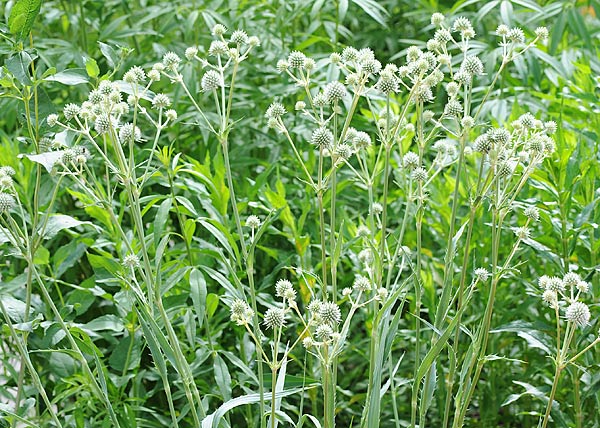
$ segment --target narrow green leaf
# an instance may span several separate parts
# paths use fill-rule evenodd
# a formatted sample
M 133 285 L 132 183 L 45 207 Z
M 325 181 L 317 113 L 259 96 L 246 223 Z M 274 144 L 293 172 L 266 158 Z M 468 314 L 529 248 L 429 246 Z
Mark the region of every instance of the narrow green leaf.
M 199 328 L 202 326 L 206 312 L 207 288 L 205 279 L 202 273 L 198 270 L 194 268 L 191 272 L 189 277 L 190 285 L 190 293 L 193 303 Z

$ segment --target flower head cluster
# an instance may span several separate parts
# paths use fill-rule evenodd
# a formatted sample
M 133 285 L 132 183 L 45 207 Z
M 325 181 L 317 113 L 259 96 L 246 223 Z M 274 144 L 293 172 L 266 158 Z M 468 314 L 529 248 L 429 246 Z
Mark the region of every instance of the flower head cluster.
M 566 320 L 573 323 L 578 326 L 583 327 L 589 324 L 591 314 L 587 305 L 579 299 L 589 291 L 589 284 L 585 281 L 581 279 L 580 275 L 574 272 L 569 272 L 561 278 L 554 276 L 552 277 L 545 275 L 539 278 L 538 283 L 539 287 L 543 289 L 542 300 L 556 310 L 564 310 L 564 315 Z
M 230 309 L 231 313 L 231 320 L 238 325 L 246 325 L 250 323 L 254 315 L 254 311 L 250 307 L 247 302 L 240 299 L 235 299 L 232 304 Z
M 15 171 L 12 167 L 6 166 L 2 166 L 4 167 L 0 167 L 0 190 L 6 190 L 12 188 L 13 184 L 13 178 L 11 178 L 15 175 Z
M 339 335 L 335 332 L 341 320 L 341 312 L 339 307 L 336 303 L 326 301 L 314 300 L 308 305 L 309 317 L 310 315 L 309 324 L 314 330 L 314 336 L 321 342 L 314 342 L 313 345 L 326 344 L 330 343 Z

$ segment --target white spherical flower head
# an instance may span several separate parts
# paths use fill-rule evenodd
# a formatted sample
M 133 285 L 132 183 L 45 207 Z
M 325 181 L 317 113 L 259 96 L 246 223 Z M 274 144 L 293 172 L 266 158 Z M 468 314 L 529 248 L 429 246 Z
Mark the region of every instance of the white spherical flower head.
M 364 225 L 360 225 L 357 229 L 356 237 L 369 237 L 371 233 L 369 228 L 368 227 Z
M 212 29 L 211 34 L 214 36 L 221 36 L 227 32 L 227 30 L 225 26 L 221 24 L 215 24 Z
M 554 121 L 548 121 L 544 123 L 544 127 L 546 134 L 550 135 L 554 134 L 557 130 L 557 123 Z
M 371 282 L 368 278 L 361 275 L 358 275 L 355 279 L 353 284 L 353 288 L 361 292 L 365 292 L 371 289 Z
M 589 283 L 585 281 L 579 281 L 576 286 L 577 290 L 582 293 L 587 293 L 589 290 Z
M 572 322 L 579 326 L 583 327 L 588 324 L 591 316 L 589 309 L 584 303 L 577 301 L 569 305 L 566 310 L 565 314 L 567 321 Z
M 523 30 L 517 27 L 514 27 L 509 30 L 506 36 L 511 42 L 516 43 L 524 43 L 525 41 L 525 36 Z
M 538 286 L 542 289 L 547 289 L 551 279 L 548 275 L 544 275 L 538 279 Z
M 353 47 L 350 46 L 345 48 L 342 52 L 342 60 L 347 63 L 355 61 L 358 59 L 358 50 Z
M 107 115 L 106 114 L 102 114 L 96 118 L 94 125 L 94 128 L 98 134 L 102 134 L 106 132 L 111 128 L 112 122 L 111 118 Z
M 131 123 L 127 123 L 122 125 L 119 131 L 119 138 L 122 143 L 128 142 L 132 140 L 137 141 L 141 140 L 141 132 L 139 128 Z
M 178 115 L 176 111 L 172 109 L 170 109 L 165 112 L 165 114 L 166 118 L 171 121 L 175 121 L 177 119 Z
M 445 17 L 443 14 L 439 13 L 433 13 L 431 17 L 431 24 L 437 27 L 438 27 L 445 21 Z
M 56 114 L 50 114 L 49 116 L 48 114 L 46 121 L 49 127 L 54 127 L 58 121 L 58 115 Z
M 232 33 L 232 34 L 230 38 L 230 41 L 235 44 L 244 44 L 248 43 L 249 38 L 247 34 L 244 30 L 237 30 Z
M 254 312 L 249 306 L 246 302 L 240 299 L 235 299 L 231 306 L 231 320 L 238 325 L 244 325 L 249 323 L 254 315 Z
M 416 153 L 412 152 L 407 152 L 404 156 L 402 160 L 403 165 L 407 170 L 412 171 L 420 167 L 420 164 L 419 157 Z
M 294 51 L 289 54 L 287 61 L 289 67 L 296 69 L 300 69 L 304 67 L 306 59 L 306 57 L 302 52 L 296 51 Z
M 157 94 L 156 94 L 152 101 L 152 107 L 156 109 L 162 109 L 167 108 L 171 105 L 171 101 L 169 97 L 165 94 L 159 93 Z
M 186 58 L 186 59 L 191 60 L 195 58 L 195 57 L 198 53 L 198 48 L 195 46 L 191 46 L 186 49 L 184 54 Z
M 361 250 L 358 255 L 358 260 L 362 263 L 366 265 L 372 264 L 374 260 L 374 256 L 372 251 L 368 248 Z
M 483 268 L 477 268 L 474 273 L 475 273 L 476 278 L 481 282 L 486 282 L 488 279 L 490 275 L 490 274 L 487 269 Z
M 317 65 L 315 60 L 307 57 L 305 60 L 304 65 L 304 69 L 308 71 L 313 70 L 315 69 Z
M 371 137 L 370 137 L 368 133 L 362 131 L 358 131 L 354 137 L 352 139 L 353 144 L 354 144 L 357 149 L 363 149 L 369 147 L 372 143 Z
M 524 215 L 528 218 L 535 222 L 539 221 L 540 217 L 540 215 L 539 211 L 536 207 L 532 206 L 528 206 L 524 211 Z
M 537 27 L 535 31 L 535 34 L 540 40 L 545 41 L 547 40 L 549 36 L 549 32 L 547 28 L 545 27 Z
M 255 215 L 250 215 L 246 220 L 246 226 L 250 228 L 255 229 L 259 228 L 261 224 L 261 222 L 259 217 Z
M 271 308 L 267 310 L 264 316 L 263 324 L 268 328 L 274 329 L 283 327 L 285 324 L 285 311 L 280 308 Z
M 571 288 L 578 286 L 577 285 L 581 280 L 580 276 L 577 273 L 573 272 L 569 272 L 563 278 L 564 285 Z
M 123 265 L 126 267 L 133 268 L 139 267 L 140 263 L 139 258 L 134 254 L 129 254 L 124 257 L 123 261 Z
M 292 293 L 296 294 L 295 293 L 292 283 L 289 280 L 285 279 L 280 279 L 275 283 L 276 295 L 278 297 L 285 298 Z
M 131 68 L 124 74 L 123 79 L 126 82 L 132 84 L 139 83 L 143 82 L 146 78 L 146 74 L 142 68 L 138 66 L 134 66 Z
M 268 108 L 265 114 L 265 117 L 270 118 L 278 118 L 282 116 L 286 113 L 286 109 L 285 108 L 282 104 L 277 102 L 273 102 Z
M 558 303 L 558 299 L 556 291 L 550 290 L 545 290 L 542 296 L 542 300 L 546 303 L 551 307 L 553 308 L 557 307 Z
M 224 83 L 221 74 L 215 70 L 208 70 L 203 76 L 201 80 L 201 87 L 204 92 L 212 91 L 224 86 Z
M 421 167 L 414 169 L 411 174 L 411 178 L 417 182 L 421 182 L 421 183 L 426 181 L 428 177 L 428 173 L 426 169 Z
M 332 326 L 339 324 L 341 320 L 341 312 L 337 304 L 333 302 L 323 302 L 319 309 L 319 315 L 324 322 Z
M 564 292 L 565 290 L 565 285 L 562 279 L 558 277 L 550 277 L 547 281 L 546 289 L 551 290 L 558 292 Z
M 326 342 L 330 340 L 333 333 L 333 331 L 332 327 L 328 324 L 320 324 L 316 329 L 315 333 L 316 335 L 321 341 Z
M 321 147 L 328 147 L 332 145 L 334 138 L 333 133 L 328 129 L 324 127 L 320 127 L 313 131 L 311 141 L 314 145 Z
M 172 71 L 176 70 L 181 62 L 181 58 L 176 54 L 172 52 L 166 52 L 163 57 L 162 62 L 166 69 Z
M 307 349 L 309 349 L 316 345 L 315 344 L 314 340 L 310 337 L 305 337 L 303 340 L 303 346 Z
M 0 188 L 3 189 L 7 189 L 12 187 L 13 185 L 13 180 L 11 176 L 7 175 L 0 175 Z
M 68 121 L 75 117 L 80 113 L 81 109 L 77 104 L 71 103 L 65 106 L 63 110 L 63 114 L 64 114 L 66 120 Z
M 522 226 L 523 227 L 516 228 L 514 232 L 518 239 L 520 240 L 524 240 L 528 239 L 530 235 L 530 231 L 528 227 Z
M 346 96 L 347 92 L 345 87 L 340 81 L 334 81 L 327 84 L 324 90 L 324 93 L 327 99 L 328 103 L 332 103 L 337 102 Z
M 208 50 L 208 55 L 210 56 L 214 56 L 223 55 L 227 54 L 229 49 L 228 45 L 224 42 L 219 40 L 215 40 L 211 42 L 211 43 Z
M 510 30 L 508 26 L 504 24 L 500 24 L 497 28 L 496 33 L 499 36 L 504 37 L 502 36 L 507 36 Z
M 456 32 L 461 32 L 467 30 L 472 30 L 472 25 L 469 19 L 468 19 L 464 17 L 460 17 L 456 18 L 453 24 L 452 30 Z
M 456 99 L 452 99 L 450 100 L 449 100 L 444 109 L 444 114 L 447 116 L 459 116 L 463 111 L 463 107 L 461 103 L 457 100 Z
M 16 172 L 15 171 L 12 167 L 8 166 L 2 166 L 4 167 L 0 167 L 0 176 L 14 176 Z
M 383 206 L 381 203 L 375 202 L 374 202 L 372 206 L 371 211 L 374 213 L 372 214 L 378 215 L 382 213 L 383 211 Z

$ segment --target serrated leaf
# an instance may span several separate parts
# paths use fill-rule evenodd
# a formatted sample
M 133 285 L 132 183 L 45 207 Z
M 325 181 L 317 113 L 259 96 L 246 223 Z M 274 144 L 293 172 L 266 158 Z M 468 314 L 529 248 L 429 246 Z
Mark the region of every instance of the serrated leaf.
M 42 0 L 17 0 L 11 10 L 8 20 L 8 28 L 11 33 L 16 36 L 17 40 L 24 40 L 29 34 L 41 7 Z

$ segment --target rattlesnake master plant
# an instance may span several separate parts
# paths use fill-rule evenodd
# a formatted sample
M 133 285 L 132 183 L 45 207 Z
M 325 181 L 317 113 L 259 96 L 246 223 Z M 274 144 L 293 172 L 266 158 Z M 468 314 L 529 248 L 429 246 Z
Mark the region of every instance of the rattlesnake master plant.
M 234 426 L 238 421 L 227 413 L 241 403 L 252 404 L 245 411 L 246 425 L 274 427 L 281 423 L 304 424 L 310 399 L 313 424 L 331 428 L 340 413 L 364 427 L 383 427 L 381 402 L 391 396 L 396 423 L 409 418 L 411 427 L 425 427 L 435 408 L 443 426 L 463 427 L 486 362 L 497 288 L 516 274 L 520 251 L 536 234 L 541 211 L 535 206 L 518 202 L 530 179 L 555 152 L 558 123 L 526 112 L 509 124 L 488 122 L 484 109 L 507 65 L 548 37 L 548 30 L 540 26 L 529 41 L 521 29 L 498 25 L 500 63 L 496 69 L 480 60 L 474 25 L 464 16 L 450 21 L 438 12 L 431 17 L 435 35 L 421 46 L 409 46 L 399 63 L 382 64 L 372 49 L 348 47 L 315 58 L 296 49 L 272 65 L 288 86 L 263 113 L 251 118 L 269 128 L 290 148 L 296 164 L 287 165 L 288 187 L 299 186 L 310 207 L 295 224 L 278 173 L 276 191 L 262 192 L 256 201 L 235 193 L 244 183 L 235 182 L 229 159 L 230 144 L 238 135 L 236 93 L 247 89 L 238 82 L 240 68 L 260 46 L 259 38 L 215 24 L 209 46 L 191 46 L 183 51 L 168 52 L 152 67 L 133 66 L 118 80 L 100 79 L 83 102 L 66 102 L 60 114 L 49 114 L 45 121 L 56 133 L 39 138 L 39 153 L 27 155 L 48 169 L 54 184 L 52 200 L 39 222 L 20 199 L 11 167 L 0 167 L 0 219 L 8 240 L 26 262 L 30 281 L 39 287 L 85 373 L 88 389 L 100 400 L 112 426 L 124 426 L 111 389 L 122 389 L 105 372 L 97 355 L 93 361 L 83 353 L 82 334 L 66 322 L 44 285 L 53 276 L 34 261 L 60 186 L 65 185 L 87 212 L 102 212 L 103 224 L 114 235 L 100 241 L 96 250 L 111 261 L 102 266 L 112 276 L 101 280 L 120 290 L 113 300 L 117 311 L 127 317 L 132 347 L 137 326 L 143 332 L 155 370 L 153 380 L 169 408 L 160 423 L 175 426 Z M 575 333 L 583 331 L 595 316 L 582 299 L 590 286 L 572 271 L 561 277 L 542 277 L 542 300 L 555 311 L 557 332 L 556 376 L 542 426 L 547 426 L 560 372 L 600 341 L 597 337 L 571 357 Z M 211 180 L 211 167 L 172 153 L 173 125 L 207 131 L 218 144 L 212 168 L 222 165 L 222 177 Z M 264 244 L 270 236 L 285 235 L 275 227 L 279 221 L 293 231 L 294 257 L 281 261 L 270 277 L 257 278 L 256 248 L 276 257 Z M 16 330 L 4 306 L 0 306 L 23 361 L 56 426 L 62 426 L 64 410 L 56 411 L 28 358 L 27 337 Z M 217 306 L 227 306 L 234 334 L 241 339 L 227 351 L 228 328 L 212 330 L 224 317 L 211 320 L 207 284 L 209 280 Z M 366 382 L 348 385 L 343 376 L 351 369 L 348 354 L 368 361 Z M 404 387 L 397 374 L 401 367 L 410 379 L 410 414 L 398 414 L 396 394 Z M 207 371 L 213 370 L 219 391 L 200 388 Z M 443 204 L 451 208 L 439 229 L 434 228 L 436 212 Z M 475 245 L 471 238 L 481 233 L 491 234 L 491 248 Z M 195 314 L 169 304 L 189 295 Z M 287 387 L 293 371 L 304 376 L 301 388 Z M 195 206 L 180 190 L 189 185 L 201 201 Z M 243 371 L 234 385 L 225 359 Z M 182 92 L 191 108 L 180 112 Z M 220 191 L 224 198 L 218 210 L 213 206 Z M 314 393 L 315 379 L 320 383 L 322 393 Z M 395 355 L 401 340 L 402 356 Z M 477 297 L 486 304 L 476 308 Z

